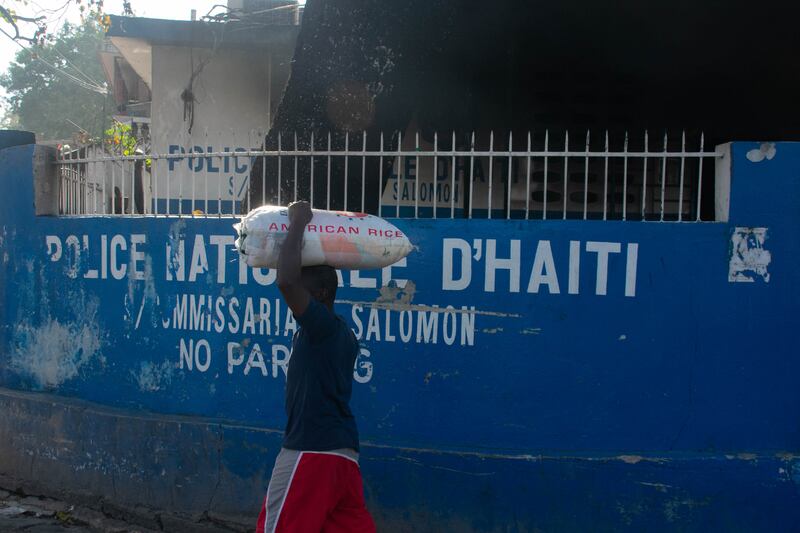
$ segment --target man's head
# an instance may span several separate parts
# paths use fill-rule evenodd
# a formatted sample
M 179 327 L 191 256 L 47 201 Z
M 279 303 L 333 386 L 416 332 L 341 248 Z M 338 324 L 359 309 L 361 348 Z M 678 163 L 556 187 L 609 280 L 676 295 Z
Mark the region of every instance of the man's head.
M 334 268 L 326 265 L 310 266 L 302 268 L 301 275 L 303 285 L 314 299 L 332 308 L 336 295 L 338 284 L 338 277 Z

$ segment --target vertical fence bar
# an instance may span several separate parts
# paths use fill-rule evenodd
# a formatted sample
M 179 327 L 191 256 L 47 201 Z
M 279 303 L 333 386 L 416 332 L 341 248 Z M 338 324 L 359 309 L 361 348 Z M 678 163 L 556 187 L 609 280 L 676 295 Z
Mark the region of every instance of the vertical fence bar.
M 59 200 L 59 214 L 67 214 L 66 187 L 65 181 L 66 173 L 66 165 L 63 153 L 59 153 L 57 157 L 59 162 L 58 169 Z
M 65 210 L 64 180 L 64 171 L 63 154 L 57 153 L 56 157 L 58 189 L 59 207 L 59 215 L 65 214 L 66 208 Z
M 211 155 L 206 158 L 204 169 L 203 178 L 204 182 L 203 187 L 204 191 L 203 210 L 204 217 L 208 218 L 209 210 L 209 189 L 208 185 L 209 179 L 208 169 L 212 164 L 216 156 Z M 207 151 L 210 146 L 209 141 L 208 128 L 206 127 L 203 132 L 204 146 Z M 213 147 L 212 152 L 213 154 Z
M 565 133 L 565 153 L 564 157 L 563 194 L 563 208 L 562 217 L 565 221 L 567 219 L 568 183 L 568 166 L 569 138 L 569 134 L 568 129 Z
M 665 192 L 666 181 L 667 149 L 668 141 L 667 132 L 665 131 L 664 137 L 663 150 L 664 154 L 662 158 L 661 191 L 660 214 L 660 221 L 664 221 Z
M 70 206 L 69 213 L 73 215 L 76 214 L 77 209 L 76 208 L 77 203 L 76 199 L 77 195 L 77 184 L 78 164 L 73 162 L 70 175 Z M 76 159 L 80 157 L 79 151 L 72 152 L 72 159 Z
M 111 171 L 111 180 L 112 184 L 111 188 L 112 208 L 112 214 L 117 214 L 117 205 L 118 201 L 116 192 L 115 173 L 116 165 L 116 161 L 112 160 L 110 161 Z
M 68 158 L 62 152 L 61 157 L 62 164 L 60 168 L 59 183 L 59 190 L 60 214 L 69 214 L 69 202 L 68 204 L 69 188 L 68 177 L 70 169 L 70 165 L 66 162 Z M 71 153 L 68 157 L 71 158 Z
M 454 217 L 456 182 L 456 157 L 455 153 L 456 149 L 456 135 L 454 129 L 452 132 L 452 141 L 451 148 L 452 152 L 451 161 L 451 179 L 450 202 L 450 219 L 456 218 Z M 463 196 L 463 190 L 462 191 L 462 198 Z M 463 189 L 463 183 L 461 188 Z
M 293 190 L 293 201 L 296 202 L 298 201 L 298 157 L 297 153 L 298 149 L 297 136 L 297 132 L 295 131 L 293 136 L 294 138 L 293 144 L 295 153 L 294 158 L 294 179 Z
M 129 160 L 129 166 L 131 174 L 131 179 L 129 197 L 129 214 L 135 214 L 136 208 L 136 190 L 135 184 L 136 166 L 139 161 L 135 159 Z M 144 169 L 142 169 L 142 173 L 144 173 Z M 136 156 L 135 152 L 133 156 Z
M 66 182 L 67 182 L 66 187 L 67 194 L 65 195 L 66 211 L 67 214 L 73 214 L 73 205 L 74 187 L 73 185 L 74 171 L 75 164 L 71 162 L 68 166 L 68 170 Z M 69 153 L 69 159 L 75 159 L 74 153 Z
M 398 131 L 397 160 L 397 164 L 398 168 L 396 169 L 397 183 L 396 206 L 396 215 L 399 219 L 400 215 L 400 207 L 401 185 L 401 177 L 403 176 L 404 164 L 404 158 L 401 154 L 402 138 L 402 132 Z
M 627 208 L 628 162 L 628 157 L 627 157 L 629 142 L 629 136 L 626 130 L 624 139 L 623 160 L 623 183 L 622 206 L 622 219 L 623 221 L 627 220 Z
M 642 221 L 646 220 L 646 202 L 647 180 L 647 168 L 649 148 L 649 140 L 648 131 L 645 129 L 644 142 L 643 176 L 642 191 Z
M 332 148 L 331 139 L 331 134 L 328 130 L 327 139 L 327 178 L 326 203 L 326 209 L 330 211 L 330 203 L 331 181 L 331 146 Z
M 587 130 L 586 139 L 586 149 L 584 174 L 584 187 L 583 210 L 583 220 L 587 220 L 588 210 L 588 180 L 589 160 L 590 138 L 590 130 Z
M 547 217 L 547 203 L 548 181 L 548 172 L 549 130 L 546 130 L 545 135 L 544 148 L 545 156 L 544 154 L 543 185 L 543 207 L 542 218 L 544 221 Z
M 81 214 L 88 214 L 88 188 L 89 180 L 88 182 L 89 172 L 89 163 L 82 163 L 83 172 L 81 182 L 81 203 L 82 205 Z M 86 150 L 87 154 L 86 156 L 88 159 L 88 149 Z
M 234 211 L 234 205 L 236 202 L 236 169 L 239 165 L 239 158 L 236 154 L 239 144 L 236 140 L 236 133 L 232 127 L 231 130 L 231 151 L 233 154 L 233 161 L 231 161 L 231 165 L 233 168 L 233 188 L 229 194 L 223 192 L 223 195 L 230 198 L 231 206 L 231 215 Z
M 123 157 L 118 158 L 121 170 L 121 178 L 120 182 L 121 190 L 120 198 L 121 206 L 121 214 L 125 215 L 126 209 L 125 201 L 126 197 L 125 192 L 126 194 L 125 185 L 126 179 L 125 170 L 126 161 Z
M 382 216 L 382 200 L 384 184 L 383 183 L 383 174 L 384 170 L 383 166 L 384 146 L 384 133 L 382 130 L 380 134 L 379 173 L 379 178 L 377 190 L 378 190 L 378 203 L 377 216 Z
M 508 158 L 507 181 L 507 198 L 506 219 L 511 219 L 511 194 L 512 190 L 511 186 L 512 174 L 512 163 L 513 139 L 512 137 L 513 133 L 511 130 L 509 133 L 509 141 L 508 148 L 509 154 Z
M 71 214 L 72 179 L 73 167 L 73 163 L 67 163 L 65 166 L 64 172 L 62 180 L 64 192 L 64 210 L 65 214 Z M 70 153 L 67 159 L 73 159 L 72 153 Z
M 86 204 L 85 200 L 86 192 L 86 164 L 82 163 L 78 165 L 78 189 L 79 191 L 78 214 L 86 214 Z
M 178 217 L 182 216 L 183 194 L 183 179 L 179 179 L 178 204 Z M 190 177 L 193 170 L 194 164 L 193 151 L 193 147 L 189 146 L 187 150 L 189 157 L 188 163 Z M 182 146 L 186 146 L 186 141 L 187 135 L 185 131 L 182 131 L 181 140 L 182 138 Z M 124 199 L 124 193 L 123 196 Z
M 365 210 L 365 197 L 366 165 L 367 132 L 364 130 L 362 133 L 362 165 L 361 188 L 361 210 L 362 214 Z
M 314 132 L 312 131 L 310 135 L 310 193 L 310 204 L 313 209 L 314 206 L 314 186 L 315 182 L 314 177 Z
M 414 206 L 414 218 L 418 218 L 419 194 L 419 150 L 420 152 L 419 143 L 419 132 L 417 131 L 415 135 L 415 153 L 416 151 L 415 160 L 415 183 Z
M 525 219 L 528 220 L 529 218 L 530 206 L 530 191 L 531 169 L 531 134 L 528 130 L 527 137 L 527 145 L 526 168 L 526 192 L 525 215 Z
M 685 168 L 686 148 L 686 140 L 685 129 L 682 133 L 682 138 L 680 175 L 679 192 L 678 215 L 678 222 L 682 221 L 682 210 L 683 204 Z
M 704 146 L 704 132 L 701 132 L 700 145 L 699 170 L 698 168 L 698 190 L 697 194 L 696 217 L 696 221 L 700 222 L 701 218 L 701 208 L 702 186 L 702 179 L 704 158 L 703 154 Z
M 259 132 L 259 135 L 261 142 L 260 146 L 262 163 L 262 192 L 261 205 L 266 205 L 266 153 L 266 135 Z
M 64 153 L 60 154 L 61 162 L 59 177 L 59 196 L 60 214 L 69 214 L 68 196 L 69 194 L 69 185 L 68 181 L 69 165 L 67 162 L 68 157 L 71 158 L 71 154 L 67 157 Z
M 68 182 L 68 190 L 67 213 L 71 215 L 74 214 L 75 198 L 75 172 L 76 164 L 71 162 L 69 167 Z M 70 159 L 77 159 L 73 152 L 70 155 Z
M 93 214 L 97 215 L 97 191 L 98 187 L 97 174 L 97 161 L 93 161 L 87 164 L 87 168 L 91 168 L 92 184 L 92 192 L 93 210 Z M 92 156 L 92 159 L 96 159 L 96 156 Z M 87 174 L 89 171 L 87 170 Z
M 475 140 L 475 133 L 473 130 L 471 137 L 470 149 L 471 153 L 470 156 L 470 165 L 469 188 L 470 192 L 469 196 L 468 217 L 470 219 L 472 218 L 473 200 L 473 192 L 474 188 L 473 183 L 474 179 L 474 162 Z
M 344 211 L 348 211 L 348 189 L 349 159 L 349 131 L 346 131 L 345 138 L 345 146 L 344 177 Z
M 493 131 L 490 131 L 489 159 L 488 164 L 488 196 L 487 205 L 488 219 L 492 219 L 492 204 L 493 182 L 493 161 L 494 147 L 493 140 L 494 138 Z
M 107 188 L 106 181 L 106 174 L 107 162 L 104 154 L 100 162 L 101 166 L 102 188 L 102 214 L 108 214 Z M 156 176 L 154 171 L 154 181 L 157 185 Z
M 68 171 L 66 175 L 65 183 L 66 195 L 65 193 L 66 214 L 70 215 L 74 214 L 75 199 L 75 182 L 76 164 L 71 162 L 68 165 Z M 71 160 L 77 159 L 73 151 L 67 157 Z
M 438 186 L 438 140 L 438 131 L 434 131 L 434 156 L 432 176 L 433 188 L 433 196 L 432 200 L 433 206 L 433 219 L 437 218 L 437 214 L 436 212 L 438 204 L 437 200 Z
M 73 183 L 74 167 L 74 163 L 68 163 L 65 170 L 66 170 L 63 181 L 64 181 L 64 188 L 65 192 L 64 196 L 65 210 L 65 214 L 72 214 Z M 71 151 L 68 156 L 69 161 L 70 160 L 74 159 L 74 155 Z
M 607 220 L 608 190 L 608 179 L 609 157 L 609 139 L 608 130 L 605 131 L 604 154 L 604 181 L 603 204 L 603 220 Z
M 80 175 L 81 180 L 80 183 L 81 194 L 80 195 L 80 214 L 88 214 L 87 195 L 87 186 L 88 180 L 87 176 L 88 172 L 88 163 L 82 163 L 81 166 L 82 171 Z
M 159 155 L 156 153 L 152 153 L 150 157 L 151 162 L 152 182 L 151 198 L 150 199 L 151 208 L 155 216 L 158 216 L 158 200 L 159 196 L 158 187 L 158 169 Z
M 195 204 L 196 200 L 196 168 L 194 164 L 190 168 L 191 186 L 191 216 L 194 217 L 196 208 Z M 200 160 L 202 166 L 205 169 L 206 157 L 202 157 Z M 194 151 L 195 147 L 191 136 L 190 134 L 189 143 Z M 208 147 L 205 143 L 201 150 L 204 154 Z
M 282 205 L 281 201 L 282 191 L 282 158 L 281 154 L 282 144 L 282 136 L 279 130 L 277 138 L 278 139 L 277 158 L 277 205 Z M 329 137 L 328 148 L 330 152 L 330 133 Z M 329 158 L 329 168 L 330 166 L 330 156 Z
M 253 138 L 255 131 L 250 129 L 248 132 L 248 145 L 245 147 L 248 153 L 247 160 L 248 160 L 246 180 L 246 187 L 243 188 L 245 193 L 243 200 L 244 207 L 241 211 L 241 214 L 247 214 L 251 209 L 251 203 L 252 171 L 254 160 L 252 153 L 253 147 Z
M 74 215 L 77 214 L 77 207 L 78 203 L 77 199 L 78 193 L 78 184 L 79 164 L 73 162 L 72 166 L 71 179 L 71 197 L 70 214 Z M 75 150 L 72 155 L 72 159 L 78 159 L 80 156 L 79 150 Z
M 231 214 L 235 213 L 234 212 L 234 206 L 236 195 L 236 191 L 237 185 L 235 176 L 236 176 L 235 170 L 238 166 L 238 156 L 234 155 L 237 153 L 238 144 L 235 137 L 235 132 L 232 127 L 230 130 L 231 136 L 231 145 L 230 149 L 233 154 L 232 159 L 232 173 L 234 177 L 233 183 L 233 187 L 229 194 L 225 195 L 230 197 L 231 207 Z
M 170 203 L 171 191 L 170 191 L 172 172 L 169 164 L 171 160 L 167 157 L 166 161 L 167 163 L 166 188 L 165 213 L 166 216 L 170 216 L 171 212 L 170 207 Z M 113 193 L 113 186 L 112 188 L 112 195 Z
M 222 181 L 223 181 L 220 177 L 217 181 L 217 217 L 221 219 L 222 213 L 222 202 L 221 204 L 222 196 Z M 221 158 L 221 163 L 226 164 L 230 164 L 230 156 L 226 155 L 224 161 Z M 230 152 L 231 148 L 226 146 L 225 151 Z M 217 138 L 221 138 L 221 135 Z
M 73 194 L 73 214 L 77 215 L 81 214 L 81 185 L 80 170 L 81 164 L 76 162 L 75 166 L 75 170 L 73 176 L 74 189 Z M 80 149 L 76 153 L 76 159 L 81 159 Z

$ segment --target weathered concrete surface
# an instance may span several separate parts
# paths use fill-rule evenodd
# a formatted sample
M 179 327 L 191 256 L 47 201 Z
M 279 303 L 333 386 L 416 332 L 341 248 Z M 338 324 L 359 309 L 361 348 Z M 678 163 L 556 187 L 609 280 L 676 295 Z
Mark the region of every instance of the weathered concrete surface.
M 250 479 L 231 474 L 221 461 L 226 446 L 245 447 L 241 441 L 225 442 L 226 431 L 220 425 L 175 417 L 138 416 L 116 409 L 98 409 L 90 404 L 76 400 L 60 399 L 56 402 L 49 396 L 1 390 L 0 398 L 0 485 L 27 494 L 42 494 L 69 501 L 146 529 L 170 531 L 248 531 L 255 521 L 269 471 L 266 464 L 260 465 Z M 279 441 L 277 436 L 271 439 L 276 452 Z M 251 438 L 248 445 L 255 446 L 259 439 Z M 185 450 L 175 445 L 179 442 L 185 444 Z
M 599 524 L 594 530 L 655 531 L 794 531 L 800 524 L 800 513 L 792 507 L 800 480 L 800 458 L 786 453 L 604 455 L 546 456 L 387 447 L 363 442 L 362 459 L 366 499 L 380 532 L 498 531 L 582 531 Z M 49 495 L 90 509 L 76 518 L 91 526 L 93 521 L 119 520 L 133 531 L 206 532 L 252 531 L 281 434 L 218 421 L 141 413 L 136 415 L 120 410 L 47 394 L 0 390 L 0 485 L 22 493 Z M 24 503 L 51 510 L 55 508 L 27 499 Z
M 84 507 L 76 506 L 66 501 L 43 497 L 29 496 L 0 489 L 0 532 L 53 533 L 155 533 L 154 531 L 110 517 L 100 512 Z

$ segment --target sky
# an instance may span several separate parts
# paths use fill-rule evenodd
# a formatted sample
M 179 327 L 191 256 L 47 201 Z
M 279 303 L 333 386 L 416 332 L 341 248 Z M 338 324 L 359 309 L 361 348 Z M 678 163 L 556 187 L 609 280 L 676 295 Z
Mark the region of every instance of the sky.
M 198 18 L 204 16 L 215 4 L 226 4 L 226 0 L 131 0 L 135 15 L 141 17 L 158 18 L 180 20 L 191 20 L 191 9 L 196 9 Z M 27 7 L 17 7 L 19 15 L 28 16 L 31 12 L 35 15 L 45 13 L 49 10 L 57 10 L 64 5 L 65 0 L 36 0 L 30 2 Z M 6 71 L 20 48 L 16 43 L 0 33 L 0 72 Z M 110 14 L 122 14 L 122 0 L 105 0 L 105 13 Z M 63 20 L 79 22 L 80 16 L 77 6 L 71 4 L 64 14 Z M 5 92 L 0 87 L 0 117 L 5 109 Z M 0 24 L 4 30 L 11 31 L 9 26 L 5 24 Z M 20 4 L 20 2 L 4 2 L 4 5 L 11 4 Z M 50 30 L 55 29 L 55 24 L 52 24 Z M 223 8 L 218 8 L 215 12 L 219 12 Z

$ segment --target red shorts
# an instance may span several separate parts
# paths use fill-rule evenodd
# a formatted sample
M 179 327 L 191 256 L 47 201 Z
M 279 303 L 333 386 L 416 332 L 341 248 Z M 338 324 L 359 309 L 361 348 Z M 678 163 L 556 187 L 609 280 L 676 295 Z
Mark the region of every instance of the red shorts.
M 362 482 L 356 454 L 353 450 L 338 450 L 327 452 L 298 451 L 282 449 L 277 458 L 265 499 L 257 524 L 256 533 L 279 533 L 283 532 L 300 533 L 375 533 L 375 526 L 364 502 Z

